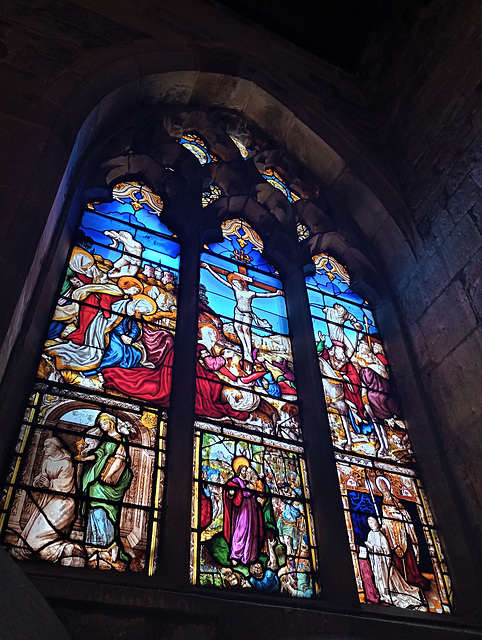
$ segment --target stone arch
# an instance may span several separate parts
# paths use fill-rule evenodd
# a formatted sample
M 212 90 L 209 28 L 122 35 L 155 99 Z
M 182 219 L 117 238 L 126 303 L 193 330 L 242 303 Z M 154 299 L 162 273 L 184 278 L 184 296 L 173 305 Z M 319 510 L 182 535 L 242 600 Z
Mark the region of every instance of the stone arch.
M 428 271 L 422 251 L 420 251 L 420 263 L 416 264 L 410 252 L 410 245 L 398 231 L 392 220 L 397 220 L 400 228 L 406 229 L 400 219 L 405 217 L 406 210 L 397 189 L 377 162 L 367 162 L 363 156 L 367 150 L 370 157 L 370 142 L 367 142 L 368 137 L 359 136 L 357 141 L 358 124 L 365 124 L 367 113 L 361 108 L 358 113 L 358 106 L 355 89 L 347 77 L 340 78 L 336 71 L 331 71 L 322 63 L 309 64 L 309 59 L 285 44 L 284 52 L 274 37 L 269 39 L 272 57 L 281 64 L 271 66 L 269 75 L 264 73 L 263 66 L 255 56 L 257 46 L 261 54 L 267 56 L 262 41 L 266 33 L 257 31 L 248 25 L 240 24 L 240 36 L 238 41 L 229 42 L 229 35 L 223 34 L 223 29 L 231 17 L 223 16 L 220 7 L 206 4 L 204 8 L 208 15 L 199 15 L 199 19 L 194 29 L 189 23 L 189 15 L 185 24 L 180 19 L 181 9 L 177 9 L 178 25 L 174 30 L 175 46 L 165 34 L 175 25 L 175 11 L 172 7 L 172 21 L 162 28 L 159 21 L 146 29 L 145 16 L 139 15 L 139 21 L 135 20 L 135 26 L 141 26 L 145 33 L 149 33 L 149 38 L 124 47 L 99 45 L 87 55 L 80 54 L 78 62 L 62 61 L 63 66 L 57 77 L 50 76 L 50 87 L 43 100 L 36 101 L 36 94 L 20 97 L 13 92 L 14 106 L 18 98 L 21 108 L 25 103 L 36 110 L 29 123 L 29 113 L 25 113 L 25 108 L 19 115 L 33 128 L 34 122 L 48 132 L 52 123 L 56 123 L 56 138 L 48 140 L 48 145 L 44 146 L 45 138 L 37 145 L 37 127 L 31 145 L 25 145 L 20 149 L 23 156 L 8 158 L 8 162 L 29 188 L 16 214 L 19 224 L 22 218 L 28 219 L 29 229 L 31 233 L 31 246 L 26 245 L 24 259 L 26 265 L 30 266 L 32 247 L 37 247 L 40 230 L 44 228 L 46 213 L 50 208 L 54 197 L 55 190 L 60 182 L 63 168 L 67 162 L 75 136 L 88 113 L 104 95 L 125 83 L 129 83 L 142 75 L 156 74 L 160 72 L 168 72 L 174 69 L 204 70 L 217 74 L 227 73 L 245 79 L 247 87 L 253 82 L 282 103 L 306 124 L 319 134 L 328 144 L 337 149 L 342 157 L 346 160 L 351 172 L 343 173 L 334 188 L 338 193 L 341 202 L 357 200 L 343 190 L 344 186 L 357 182 L 357 193 L 364 193 L 364 183 L 369 184 L 380 199 L 389 215 L 385 220 L 383 212 L 381 218 L 384 224 L 380 225 L 380 217 L 375 220 L 371 219 L 371 203 L 370 198 L 352 202 L 369 236 L 374 237 L 387 256 L 391 272 L 396 269 L 407 272 L 413 266 L 417 268 L 422 266 L 425 277 L 413 282 L 415 289 L 421 288 L 425 282 L 439 281 L 435 278 L 430 280 Z M 469 364 L 463 377 L 458 376 L 461 360 L 452 360 L 452 366 L 446 368 L 447 372 L 446 381 L 440 372 L 434 372 L 432 383 L 425 386 L 434 393 L 434 402 L 442 406 L 441 416 L 442 422 L 438 437 L 456 449 L 456 441 L 462 442 L 461 449 L 466 451 L 470 441 L 467 430 L 471 425 L 465 424 L 468 414 L 464 413 L 458 419 L 449 412 L 443 412 L 444 404 L 459 406 L 467 392 L 473 392 L 474 388 L 467 384 L 470 376 L 476 371 L 476 367 L 469 365 L 477 352 L 474 340 L 465 351 Z M 27 272 L 16 264 L 13 268 L 7 263 L 11 253 L 7 252 L 0 260 L 4 267 L 4 275 L 10 286 L 16 303 Z M 413 83 L 407 85 L 404 93 L 406 106 L 409 102 L 412 106 L 401 120 L 401 127 L 410 122 L 410 116 L 422 106 L 421 119 L 422 129 L 430 115 L 420 102 L 420 92 L 414 91 Z M 33 177 L 29 178 L 32 162 L 24 162 L 23 154 L 37 148 L 43 148 L 42 162 L 44 166 L 40 171 L 35 170 Z M 402 243 L 403 250 L 400 254 L 391 256 L 384 246 L 390 246 L 390 232 Z M 208 18 L 217 13 L 222 20 L 216 26 L 212 20 L 211 34 L 219 30 L 219 36 L 211 41 L 206 37 Z M 468 486 L 473 488 L 473 484 L 466 483 L 467 470 L 464 465 L 459 475 L 460 493 L 459 498 L 463 497 L 462 492 L 473 493 L 465 490 Z M 453 528 L 451 534 L 455 547 L 462 546 L 463 527 Z M 331 241 L 338 245 L 337 237 L 327 234 L 328 229 L 323 229 L 323 242 L 330 242 L 331 250 L 336 251 Z M 435 153 L 439 158 L 438 165 L 444 167 L 442 159 L 444 148 L 442 143 L 441 148 L 429 149 L 429 158 Z M 286 59 L 293 57 L 296 66 L 290 68 L 297 71 L 296 80 L 293 81 L 295 74 L 286 73 Z M 387 133 L 391 128 L 390 113 L 385 124 L 386 139 L 396 143 L 396 130 L 391 137 Z M 422 440 L 422 448 L 425 459 L 429 461 L 432 443 Z M 413 341 L 422 351 L 425 344 L 418 325 L 412 331 L 419 330 L 419 340 L 414 334 Z M 390 331 L 389 338 L 397 353 L 400 337 Z M 453 506 L 450 502 L 442 509 L 446 519 L 451 519 Z M 395 111 L 391 113 L 391 117 L 398 121 L 397 115 L 401 114 L 399 100 L 395 100 Z M 309 83 L 316 93 L 311 94 L 317 98 L 310 103 L 306 98 Z M 353 101 L 351 109 L 338 109 L 339 105 L 342 100 Z M 27 352 L 39 337 L 35 333 L 24 346 Z M 120 11 L 119 22 L 123 27 L 127 27 L 129 18 Z M 466 550 L 468 564 L 472 561 L 471 554 L 474 549 L 469 540 Z M 5 306 L 4 324 L 9 322 L 12 308 Z M 314 633 L 320 620 L 311 616 L 309 620 Z M 448 140 L 456 139 L 462 126 L 456 126 Z M 410 382 L 403 380 L 405 393 L 411 398 Z M 340 247 L 338 256 L 345 255 L 353 250 L 348 247 Z M 5 353 L 10 353 L 14 336 L 10 334 Z M 410 129 L 408 147 L 413 144 L 415 128 Z M 95 17 L 96 20 L 108 14 L 101 7 Z M 175 86 L 170 95 L 182 97 L 182 87 L 177 95 Z M 242 56 L 235 56 L 236 47 L 244 49 Z M 434 474 L 434 487 L 438 489 L 438 480 L 436 470 Z M 364 88 L 387 89 L 381 85 L 372 85 Z M 19 129 L 20 134 L 12 138 L 16 140 L 21 139 L 24 129 Z M 219 95 L 227 88 L 218 83 Z M 299 617 L 301 625 L 308 624 L 308 619 Z M 250 27 L 252 38 L 243 38 Z M 376 43 L 377 60 L 380 52 L 379 42 Z M 403 303 L 402 286 L 397 291 Z M 414 233 L 405 231 L 407 238 L 413 238 Z M 438 184 L 439 189 L 443 188 L 444 182 L 441 178 Z M 8 216 L 7 205 L 1 216 Z M 454 154 L 452 148 L 448 156 L 451 161 Z M 356 280 L 362 279 L 363 270 L 360 269 L 360 277 L 356 276 Z M 403 144 L 394 152 L 404 151 Z M 427 72 L 431 81 L 433 68 Z M 46 242 L 50 242 L 49 232 L 46 233 Z M 419 248 L 414 240 L 413 245 L 418 253 Z M 410 278 L 404 278 L 404 284 L 410 283 Z M 8 410 L 5 431 L 9 425 Z M 370 633 L 376 633 L 375 622 Z M 195 93 L 202 93 L 199 84 Z M 415 398 L 413 405 L 417 408 L 418 402 Z M 21 245 L 12 243 L 13 249 Z M 354 264 L 356 260 L 350 258 L 350 264 Z M 445 100 L 440 100 L 438 105 L 443 105 Z M 436 322 L 435 330 L 441 329 Z M 443 421 L 447 422 L 444 433 Z M 13 238 L 10 233 L 7 243 Z M 339 624 L 327 621 L 328 625 Z M 439 342 L 443 342 L 443 337 L 439 337 Z M 433 353 L 431 348 L 427 358 Z M 470 527 L 470 519 L 465 522 Z M 410 150 L 406 148 L 406 157 Z M 439 453 L 442 447 L 436 447 Z M 378 148 L 373 153 L 378 155 Z M 440 128 L 437 121 L 436 130 Z M 199 29 L 201 37 L 196 33 Z M 404 66 L 400 62 L 399 69 Z M 16 165 L 23 170 L 18 171 Z M 59 240 L 61 248 L 63 240 Z M 25 294 L 29 298 L 29 290 Z M 139 600 L 140 607 L 144 604 Z M 354 181 L 354 175 L 359 179 Z M 13 205 L 17 203 L 16 196 Z M 467 427 L 462 431 L 461 426 Z M 445 86 L 452 86 L 450 82 Z M 431 297 L 427 303 L 435 298 Z M 59 199 L 63 198 L 60 192 Z M 440 390 L 437 394 L 437 386 Z
M 307 257 L 321 251 L 331 250 L 335 257 L 343 261 L 372 300 L 380 299 L 388 287 L 382 278 L 374 277 L 377 262 L 372 259 L 377 249 L 376 235 L 381 234 L 382 240 L 392 231 L 396 240 L 382 243 L 380 260 L 389 274 L 391 265 L 413 259 L 409 243 L 380 201 L 366 183 L 352 175 L 347 163 L 311 130 L 308 135 L 306 125 L 300 122 L 303 143 L 312 142 L 312 153 L 298 147 L 297 130 L 292 127 L 279 143 L 292 145 L 286 149 L 303 163 L 313 162 L 314 175 L 329 196 L 336 213 L 343 212 L 343 204 L 348 205 L 341 223 L 337 218 L 333 230 L 323 232 L 333 218 L 315 209 L 311 210 L 313 225 L 320 225 L 319 231 L 307 244 Z M 139 103 L 139 88 L 137 83 L 126 83 L 101 100 L 86 119 L 80 130 L 55 203 L 48 218 L 31 272 L 18 309 L 18 318 L 23 317 L 37 278 L 41 275 L 44 280 L 43 289 L 29 312 L 33 314 L 34 305 L 38 323 L 48 316 L 48 301 L 53 299 L 55 285 L 62 269 L 72 222 L 67 216 L 67 207 L 63 206 L 68 191 L 70 201 L 80 200 L 87 180 L 81 178 L 87 162 L 104 145 L 109 149 L 119 149 L 121 144 L 135 139 L 135 129 L 124 136 L 121 116 L 116 111 L 123 107 L 132 109 L 135 104 L 138 110 L 130 114 L 130 121 L 159 108 L 168 94 L 158 97 L 156 104 L 143 111 L 144 104 Z M 236 212 L 242 209 L 250 221 L 266 222 L 269 228 L 294 221 L 293 207 L 270 185 L 260 183 L 262 188 L 242 196 L 230 196 L 228 208 Z M 125 175 L 149 175 L 152 183 L 164 187 L 170 182 L 163 167 L 144 154 L 123 153 L 105 164 L 91 182 L 106 193 L 106 185 Z M 195 183 L 203 177 L 186 152 L 160 135 L 158 148 L 168 162 L 179 163 Z M 232 109 L 239 85 L 246 85 L 246 79 L 229 78 L 232 91 L 224 100 L 221 106 Z M 177 74 L 158 74 L 156 78 L 156 91 L 162 86 L 166 90 L 174 85 Z M 38 324 L 33 324 L 26 342 L 26 351 L 34 350 L 39 331 Z M 268 104 L 270 100 L 265 91 L 250 83 L 249 95 Z M 397 319 L 389 302 L 384 308 L 387 324 L 398 327 Z M 410 373 L 410 365 L 402 347 L 399 370 Z M 363 236 L 361 229 L 364 214 L 368 217 L 368 230 Z M 58 246 L 63 247 L 54 262 L 49 261 Z M 256 124 L 271 127 L 264 116 Z M 190 75 L 191 82 L 200 80 L 203 74 Z M 350 232 L 346 234 L 336 230 L 337 225 Z M 8 382 L 8 387 L 16 384 L 14 375 Z M 64 237 L 54 237 L 62 228 Z M 190 95 L 186 100 L 185 108 L 190 107 Z M 246 99 L 247 112 L 253 105 Z M 362 238 L 361 242 L 350 242 L 358 236 Z M 394 247 L 398 247 L 398 253 L 393 259 Z M 10 336 L 12 346 L 15 336 L 13 331 Z M 290 112 L 278 103 L 279 109 Z M 218 81 L 224 77 L 216 73 Z M 167 105 L 177 109 L 179 105 Z M 297 120 L 291 112 L 292 121 Z

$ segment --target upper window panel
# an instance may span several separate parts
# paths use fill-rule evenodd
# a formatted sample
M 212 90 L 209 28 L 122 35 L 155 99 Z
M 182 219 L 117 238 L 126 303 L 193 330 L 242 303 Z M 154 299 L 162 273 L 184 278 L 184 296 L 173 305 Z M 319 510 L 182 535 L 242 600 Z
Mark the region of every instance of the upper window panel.
M 307 280 L 314 332 L 327 409 L 360 601 L 423 611 L 449 612 L 451 608 L 451 588 L 437 533 L 423 489 L 417 475 L 414 456 L 407 431 L 393 388 L 388 364 L 374 318 L 366 302 L 351 290 L 348 272 L 330 256 L 324 254 L 315 256 L 316 274 Z
M 163 203 L 143 185 L 121 184 L 113 190 L 114 200 L 110 203 L 88 204 L 83 215 L 47 338 L 39 370 L 39 377 L 89 389 L 108 390 L 145 400 L 153 400 L 167 407 L 170 390 L 174 335 L 177 311 L 177 290 L 179 259 L 179 244 L 159 218 Z
M 237 136 L 230 135 L 231 138 L 234 143 L 238 149 L 240 153 L 243 158 L 244 159 L 248 158 L 249 154 L 249 151 L 245 144 L 241 141 L 241 139 Z
M 241 219 L 234 219 L 223 222 L 221 225 L 223 236 L 223 241 L 219 243 L 213 243 L 208 246 L 211 253 L 213 262 L 221 262 L 215 256 L 230 260 L 236 264 L 236 271 L 245 272 L 248 267 L 267 274 L 277 274 L 276 270 L 262 256 L 263 244 L 261 239 L 255 231 Z
M 289 202 L 294 202 L 301 199 L 294 191 L 290 189 L 280 176 L 278 172 L 271 168 L 266 168 L 262 175 L 272 186 L 279 190 L 285 195 Z
M 192 153 L 202 165 L 212 162 L 217 162 L 218 158 L 209 152 L 205 143 L 200 137 L 192 133 L 184 133 L 178 141 L 184 147 Z

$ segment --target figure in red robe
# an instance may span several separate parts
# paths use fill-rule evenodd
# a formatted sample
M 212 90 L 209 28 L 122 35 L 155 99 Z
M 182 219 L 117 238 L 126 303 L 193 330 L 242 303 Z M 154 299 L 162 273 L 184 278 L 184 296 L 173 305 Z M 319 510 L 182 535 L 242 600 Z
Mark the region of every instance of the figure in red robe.
M 343 381 L 343 387 L 345 400 L 353 413 L 357 422 L 366 422 L 365 411 L 362 398 L 360 382 L 360 377 L 355 367 L 348 359 L 345 352 L 343 343 L 335 343 L 328 349 L 324 346 L 324 341 L 320 341 L 317 346 L 318 353 L 323 359 L 328 361 L 333 369 L 341 374 Z
M 147 324 L 143 333 L 143 340 L 149 361 L 154 365 L 155 369 L 143 367 L 124 369 L 117 367 L 103 369 L 104 385 L 106 389 L 113 388 L 125 394 L 164 406 L 168 405 L 172 379 L 172 366 L 174 354 L 174 341 L 172 335 L 164 329 L 150 328 Z M 218 370 L 232 380 L 237 380 L 225 366 L 225 359 L 221 356 L 212 355 L 212 347 L 217 338 L 217 332 L 211 325 L 200 330 L 204 341 L 198 345 L 198 361 L 196 367 L 196 387 L 195 410 L 197 414 L 213 418 L 231 417 L 242 421 L 249 418 L 249 412 L 234 410 L 222 397 L 223 381 L 214 373 Z M 212 329 L 215 333 L 208 338 L 207 329 Z

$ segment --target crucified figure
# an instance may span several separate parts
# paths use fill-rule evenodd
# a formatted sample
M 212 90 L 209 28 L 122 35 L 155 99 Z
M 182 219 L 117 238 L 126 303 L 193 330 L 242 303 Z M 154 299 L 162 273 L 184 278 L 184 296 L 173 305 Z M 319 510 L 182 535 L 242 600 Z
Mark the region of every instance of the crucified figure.
M 253 351 L 251 339 L 251 327 L 254 322 L 257 326 L 268 330 L 272 328 L 269 322 L 265 319 L 260 318 L 252 311 L 252 302 L 254 298 L 269 298 L 283 295 L 283 291 L 260 283 L 254 283 L 267 290 L 263 293 L 254 291 L 248 288 L 248 282 L 253 280 L 241 273 L 233 272 L 231 273 L 217 267 L 214 268 L 208 264 L 203 262 L 200 267 L 207 269 L 218 281 L 227 286 L 233 291 L 236 303 L 234 310 L 234 328 L 241 343 L 243 358 L 243 365 L 245 373 L 251 373 L 253 366 Z M 226 274 L 226 279 L 221 276 L 220 273 Z

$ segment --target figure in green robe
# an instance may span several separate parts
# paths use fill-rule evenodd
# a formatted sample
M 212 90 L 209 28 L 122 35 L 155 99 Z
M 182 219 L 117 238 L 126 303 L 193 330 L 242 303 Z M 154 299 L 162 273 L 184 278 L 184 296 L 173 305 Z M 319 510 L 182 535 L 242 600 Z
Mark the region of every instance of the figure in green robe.
M 120 538 L 120 518 L 123 499 L 132 481 L 133 473 L 130 467 L 130 460 L 127 437 L 118 432 L 116 418 L 106 413 L 100 413 L 96 420 L 95 429 L 88 431 L 92 435 L 97 427 L 100 438 L 97 447 L 85 457 L 81 484 L 84 500 L 81 512 L 86 521 L 85 543 L 87 551 L 89 565 L 104 568 L 126 569 L 121 563 L 129 563 L 130 557 L 126 554 Z

